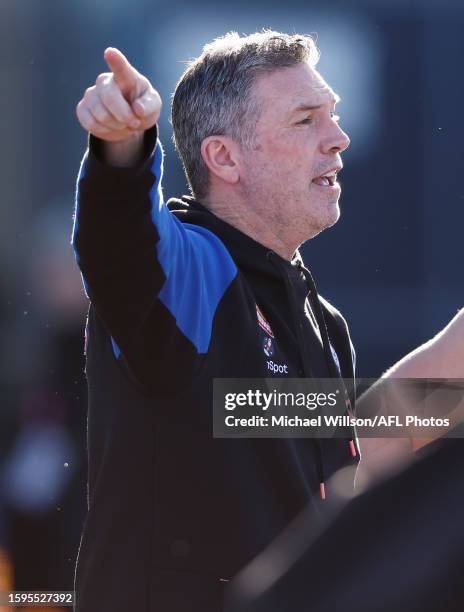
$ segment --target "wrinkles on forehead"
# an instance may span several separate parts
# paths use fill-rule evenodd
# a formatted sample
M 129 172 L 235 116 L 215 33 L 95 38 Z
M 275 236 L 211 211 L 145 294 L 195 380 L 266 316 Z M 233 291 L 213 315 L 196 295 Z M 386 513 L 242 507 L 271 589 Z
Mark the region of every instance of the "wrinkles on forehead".
M 340 98 L 326 82 L 314 68 L 303 76 L 307 77 L 303 81 L 298 83 L 298 85 L 294 91 L 290 90 L 292 94 L 289 99 L 288 110 L 292 111 L 309 110 L 321 107 L 327 105 L 333 106 L 339 102 Z
M 336 104 L 340 98 L 324 80 L 314 68 L 306 64 L 300 64 L 294 67 L 282 69 L 258 78 L 255 84 L 254 95 L 254 100 L 260 107 L 262 119 L 272 118 L 278 121 L 287 117 L 289 113 L 294 113 L 298 108 L 307 107 L 308 111 L 312 107 L 317 107 Z
M 327 105 L 333 107 L 340 101 L 340 97 L 329 88 L 323 88 L 323 90 L 315 92 L 317 94 L 308 96 L 306 92 L 300 96 L 296 96 L 294 103 L 289 104 L 289 114 L 292 115 L 304 112 L 307 112 L 321 108 Z

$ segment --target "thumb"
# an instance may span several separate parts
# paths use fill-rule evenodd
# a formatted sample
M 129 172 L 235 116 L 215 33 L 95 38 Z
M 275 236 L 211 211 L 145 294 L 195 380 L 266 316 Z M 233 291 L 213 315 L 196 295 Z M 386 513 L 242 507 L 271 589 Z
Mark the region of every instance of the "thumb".
M 131 107 L 134 113 L 138 118 L 151 120 L 152 119 L 157 120 L 160 114 L 162 103 L 159 93 L 150 86 L 145 93 L 132 102 Z
M 130 95 L 135 88 L 136 88 L 138 72 L 129 62 L 122 52 L 115 48 L 109 47 L 104 51 L 104 58 L 110 70 L 113 74 L 116 82 L 125 98 L 129 101 Z

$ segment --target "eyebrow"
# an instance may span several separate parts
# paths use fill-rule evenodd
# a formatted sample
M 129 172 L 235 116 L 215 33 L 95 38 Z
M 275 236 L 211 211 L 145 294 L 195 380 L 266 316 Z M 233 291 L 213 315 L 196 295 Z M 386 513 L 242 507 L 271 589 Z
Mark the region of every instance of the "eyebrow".
M 294 112 L 299 112 L 312 110 L 316 110 L 321 108 L 327 103 L 321 104 L 314 104 L 302 103 L 296 107 L 291 111 Z M 338 94 L 334 94 L 334 95 L 331 100 L 332 103 L 336 104 L 340 102 L 341 100 L 340 96 Z

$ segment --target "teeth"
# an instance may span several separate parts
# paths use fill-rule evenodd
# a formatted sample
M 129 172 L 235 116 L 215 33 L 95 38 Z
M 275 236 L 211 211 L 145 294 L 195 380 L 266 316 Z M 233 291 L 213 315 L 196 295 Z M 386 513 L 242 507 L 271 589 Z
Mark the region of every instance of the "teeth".
M 337 173 L 336 171 L 332 171 L 332 172 L 313 179 L 313 182 L 319 185 L 324 186 L 334 186 L 336 182 L 337 177 Z
M 328 178 L 326 177 L 318 177 L 313 180 L 314 184 L 315 183 L 322 186 L 329 186 L 330 184 L 330 182 Z

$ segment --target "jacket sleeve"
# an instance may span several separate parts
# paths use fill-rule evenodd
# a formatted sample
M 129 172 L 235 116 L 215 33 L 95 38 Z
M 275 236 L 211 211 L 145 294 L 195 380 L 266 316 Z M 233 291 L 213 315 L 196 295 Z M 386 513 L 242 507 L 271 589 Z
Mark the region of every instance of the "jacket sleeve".
M 104 164 L 98 153 L 99 141 L 91 137 L 81 165 L 77 183 L 73 244 L 87 294 L 111 337 L 115 359 L 123 357 L 136 379 L 143 385 L 154 382 L 155 374 L 161 380 L 172 364 L 176 363 L 176 372 L 182 371 L 186 378 L 192 377 L 208 350 L 215 312 L 225 292 L 237 273 L 236 267 L 223 243 L 210 231 L 202 227 L 180 222 L 165 206 L 161 187 L 163 152 L 155 127 L 145 134 L 146 156 L 137 167 L 115 168 Z

